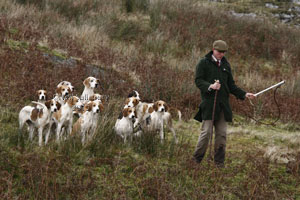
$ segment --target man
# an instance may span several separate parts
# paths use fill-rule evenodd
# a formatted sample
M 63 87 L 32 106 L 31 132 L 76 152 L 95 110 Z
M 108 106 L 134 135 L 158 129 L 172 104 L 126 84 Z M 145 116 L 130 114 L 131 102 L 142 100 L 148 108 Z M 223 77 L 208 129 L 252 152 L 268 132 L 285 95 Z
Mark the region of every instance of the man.
M 229 95 L 230 93 L 234 95 L 238 98 L 244 100 L 246 97 L 251 99 L 255 97 L 253 93 L 248 93 L 236 86 L 232 76 L 230 65 L 224 56 L 228 48 L 227 43 L 221 40 L 218 40 L 213 43 L 213 49 L 205 57 L 201 59 L 196 68 L 196 73 L 195 80 L 196 86 L 200 89 L 201 93 L 202 101 L 195 119 L 201 122 L 203 119 L 201 133 L 199 137 L 196 149 L 193 155 L 194 160 L 198 163 L 200 163 L 204 156 L 212 133 L 212 126 L 215 126 L 214 161 L 217 166 L 222 167 L 224 166 L 226 142 L 227 122 L 232 122 L 232 113 L 229 102 Z M 215 95 L 217 93 L 215 109 L 214 122 L 212 122 L 212 117 Z

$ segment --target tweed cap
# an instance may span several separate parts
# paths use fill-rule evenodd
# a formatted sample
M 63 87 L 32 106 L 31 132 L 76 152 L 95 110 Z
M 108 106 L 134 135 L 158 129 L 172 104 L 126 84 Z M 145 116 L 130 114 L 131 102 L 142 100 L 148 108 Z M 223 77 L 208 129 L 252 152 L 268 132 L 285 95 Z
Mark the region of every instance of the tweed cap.
M 222 40 L 216 40 L 213 44 L 213 48 L 219 51 L 227 51 L 228 50 L 228 46 L 226 42 Z

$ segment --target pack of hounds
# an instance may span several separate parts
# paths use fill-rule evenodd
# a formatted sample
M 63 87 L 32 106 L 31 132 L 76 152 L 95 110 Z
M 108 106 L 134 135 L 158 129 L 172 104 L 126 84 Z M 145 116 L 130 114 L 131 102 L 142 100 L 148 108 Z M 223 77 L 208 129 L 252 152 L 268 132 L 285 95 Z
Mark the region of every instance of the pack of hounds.
M 63 81 L 58 84 L 55 93 L 54 98 L 48 100 L 46 90 L 37 90 L 37 101 L 32 101 L 33 105 L 24 106 L 19 113 L 19 128 L 21 132 L 25 124 L 28 124 L 29 139 L 33 141 L 34 133 L 37 132 L 39 145 L 42 146 L 44 141 L 45 145 L 47 144 L 51 135 L 56 135 L 56 143 L 71 135 L 80 134 L 82 145 L 92 139 L 99 125 L 99 118 L 104 109 L 103 101 L 105 97 L 93 91 L 99 86 L 99 80 L 93 77 L 88 77 L 83 81 L 84 89 L 80 97 L 73 95 L 74 89 L 71 83 L 67 81 Z M 130 93 L 122 106 L 122 111 L 113 128 L 116 134 L 122 138 L 125 144 L 129 138 L 131 142 L 133 137 L 138 137 L 149 131 L 154 131 L 159 133 L 162 143 L 164 139 L 164 125 L 173 133 L 174 140 L 177 144 L 178 140 L 172 124 L 172 116 L 171 112 L 178 116 L 181 121 L 181 113 L 178 109 L 170 107 L 164 101 L 160 100 L 152 103 L 142 102 L 138 92 L 134 90 Z M 72 120 L 78 118 L 74 124 Z

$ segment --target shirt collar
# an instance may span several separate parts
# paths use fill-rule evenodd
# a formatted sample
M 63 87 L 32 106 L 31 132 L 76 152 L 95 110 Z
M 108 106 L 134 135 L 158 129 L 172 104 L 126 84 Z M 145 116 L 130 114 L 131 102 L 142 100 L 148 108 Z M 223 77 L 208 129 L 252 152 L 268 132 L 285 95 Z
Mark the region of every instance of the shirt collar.
M 216 56 L 212 55 L 213 60 L 216 62 L 219 61 L 214 57 Z

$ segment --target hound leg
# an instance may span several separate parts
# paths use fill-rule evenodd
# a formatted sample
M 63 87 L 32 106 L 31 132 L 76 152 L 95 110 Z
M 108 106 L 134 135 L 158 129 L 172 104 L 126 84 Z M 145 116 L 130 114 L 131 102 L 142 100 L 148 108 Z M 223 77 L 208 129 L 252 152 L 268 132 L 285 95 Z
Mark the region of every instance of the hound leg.
M 40 126 L 38 130 L 39 140 L 39 146 L 42 146 L 42 140 L 43 132 L 43 128 L 41 127 Z
M 34 130 L 34 126 L 33 125 L 29 125 L 29 140 L 32 141 L 33 139 Z
M 62 126 L 63 125 L 59 124 L 57 126 L 56 138 L 56 142 L 59 142 L 61 136 L 61 132 Z

